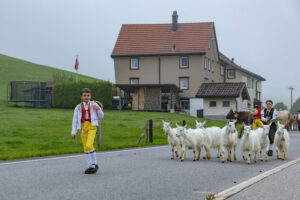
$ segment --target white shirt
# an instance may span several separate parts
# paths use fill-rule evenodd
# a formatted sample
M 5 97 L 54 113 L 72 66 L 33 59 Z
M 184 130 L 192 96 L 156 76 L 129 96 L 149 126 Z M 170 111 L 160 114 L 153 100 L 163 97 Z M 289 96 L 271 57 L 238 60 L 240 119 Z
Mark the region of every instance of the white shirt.
M 268 120 L 264 117 L 264 111 L 266 109 L 264 109 L 262 110 L 261 111 L 261 120 L 265 122 Z M 277 117 L 277 111 L 274 107 L 273 115 L 271 119 L 272 120 L 276 119 Z M 267 113 L 269 111 L 270 113 L 271 110 L 267 110 Z
M 90 104 L 90 100 L 88 103 L 83 102 L 85 110 L 86 110 L 85 119 L 89 119 L 88 110 L 88 105 Z
M 98 119 L 104 117 L 104 114 L 101 108 L 98 104 L 91 102 L 90 105 L 91 121 L 91 125 L 94 126 L 98 126 L 99 124 Z M 75 107 L 74 112 L 72 124 L 72 129 L 71 133 L 72 135 L 76 135 L 77 131 L 81 129 L 81 121 L 82 113 L 81 104 L 79 104 Z M 96 110 L 93 107 L 93 105 L 95 105 L 100 109 Z M 85 115 L 88 116 L 88 115 L 89 114 Z

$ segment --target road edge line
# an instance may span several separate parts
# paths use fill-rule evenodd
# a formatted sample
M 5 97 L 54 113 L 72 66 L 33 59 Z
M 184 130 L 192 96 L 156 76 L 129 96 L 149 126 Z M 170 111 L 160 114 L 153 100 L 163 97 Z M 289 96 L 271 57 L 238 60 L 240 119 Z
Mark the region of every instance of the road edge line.
M 300 162 L 300 158 L 293 160 L 277 167 L 268 171 L 264 172 L 264 173 L 254 177 L 237 185 L 227 189 L 215 195 L 215 200 L 223 200 L 228 198 L 245 189 L 258 182 L 263 179 L 284 169 L 299 162 Z

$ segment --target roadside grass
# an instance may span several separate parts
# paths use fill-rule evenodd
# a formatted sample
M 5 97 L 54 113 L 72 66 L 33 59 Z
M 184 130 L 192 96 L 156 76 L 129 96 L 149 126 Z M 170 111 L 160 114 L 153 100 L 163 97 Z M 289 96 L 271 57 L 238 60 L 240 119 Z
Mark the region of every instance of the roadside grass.
M 9 107 L 2 103 L 0 106 L 0 160 L 5 160 L 54 155 L 76 153 L 82 153 L 83 149 L 79 133 L 74 141 L 70 134 L 73 113 L 73 109 L 37 109 L 31 108 Z M 169 121 L 173 121 L 173 127 L 176 127 L 175 123 L 181 124 L 183 119 L 187 121 L 187 127 L 194 128 L 195 119 L 197 118 L 181 114 L 156 112 L 117 111 L 115 110 L 104 110 L 105 115 L 102 121 L 102 147 L 98 149 L 95 142 L 95 147 L 97 151 L 101 151 L 153 145 L 162 145 L 167 144 L 167 136 L 163 133 L 161 120 Z M 135 145 L 138 139 L 144 130 L 145 122 L 151 119 L 153 120 L 153 143 L 145 143 L 144 137 L 141 141 L 139 145 Z M 207 120 L 207 126 L 216 126 L 223 127 L 226 122 Z M 204 120 L 198 118 L 198 120 Z

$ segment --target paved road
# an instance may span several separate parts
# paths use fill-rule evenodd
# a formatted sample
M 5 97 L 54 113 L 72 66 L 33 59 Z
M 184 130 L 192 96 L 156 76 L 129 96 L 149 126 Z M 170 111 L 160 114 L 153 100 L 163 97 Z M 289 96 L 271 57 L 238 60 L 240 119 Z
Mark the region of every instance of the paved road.
M 172 200 L 199 199 L 203 199 L 206 195 L 201 192 L 210 192 L 217 193 L 222 191 L 280 165 L 300 157 L 300 132 L 293 132 L 291 135 L 291 147 L 287 154 L 287 158 L 284 162 L 275 160 L 275 156 L 267 162 L 260 162 L 249 166 L 242 160 L 239 150 L 237 155 L 238 160 L 232 163 L 228 163 L 222 164 L 220 159 L 215 158 L 216 152 L 211 152 L 214 157 L 211 161 L 203 160 L 196 162 L 192 162 L 192 154 L 189 150 L 185 163 L 178 160 L 170 160 L 170 147 L 164 146 L 119 151 L 101 152 L 96 155 L 99 162 L 100 170 L 97 174 L 91 175 L 85 175 L 83 172 L 86 166 L 84 156 L 80 155 L 75 155 L 59 157 L 48 157 L 44 159 L 19 161 L 15 162 L 0 162 L 0 200 L 20 200 L 25 199 L 36 200 L 65 199 L 80 200 L 84 199 L 93 200 L 99 199 L 104 200 L 134 200 L 149 199 L 153 200 L 168 199 Z M 249 199 L 257 199 L 256 196 L 262 195 L 264 200 L 268 199 L 272 199 L 273 196 L 268 196 L 264 189 L 265 187 L 271 190 L 272 186 L 267 183 L 273 183 L 284 178 L 285 185 L 290 184 L 288 180 L 291 176 L 291 184 L 295 185 L 300 177 L 299 173 L 294 171 L 299 171 L 299 163 L 285 170 L 265 179 L 249 188 L 232 197 L 232 199 L 242 199 L 257 190 L 256 195 Z M 285 199 L 285 193 L 282 193 L 277 189 L 277 195 L 278 199 Z M 282 188 L 282 185 L 274 185 L 275 188 Z M 298 189 L 299 187 L 288 186 L 289 188 Z

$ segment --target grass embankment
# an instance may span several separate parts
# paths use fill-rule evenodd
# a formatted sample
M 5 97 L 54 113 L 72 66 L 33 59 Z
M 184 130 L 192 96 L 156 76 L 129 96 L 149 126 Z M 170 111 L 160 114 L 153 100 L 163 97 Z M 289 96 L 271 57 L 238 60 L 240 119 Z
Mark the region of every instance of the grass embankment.
M 42 109 L 24 108 L 8 107 L 2 104 L 0 107 L 0 160 L 14 159 L 23 158 L 74 153 L 79 153 L 83 151 L 80 137 L 78 133 L 75 141 L 70 136 L 73 110 L 68 109 Z M 176 122 L 181 123 L 183 119 L 187 121 L 188 127 L 194 127 L 194 121 L 196 118 L 180 114 L 148 112 L 120 111 L 104 110 L 105 116 L 102 120 L 102 146 L 100 150 L 104 150 L 119 149 L 131 147 L 137 147 L 151 145 L 158 145 L 167 144 L 167 137 L 162 131 L 162 124 L 161 120 Z M 154 142 L 146 144 L 144 138 L 138 146 L 135 144 L 143 131 L 145 124 L 145 120 L 153 119 Z M 208 121 L 208 126 L 214 125 L 219 126 L 224 126 L 226 122 L 212 121 Z
M 37 64 L 26 61 L 11 57 L 0 54 L 0 103 L 6 100 L 7 86 L 10 81 L 34 81 L 49 82 L 53 82 L 53 75 L 57 73 L 61 75 L 63 74 L 68 78 L 72 76 L 75 78 L 76 74 L 75 73 L 62 70 L 55 68 Z M 99 80 L 94 78 L 82 75 L 78 75 L 78 79 L 84 81 L 92 81 Z

